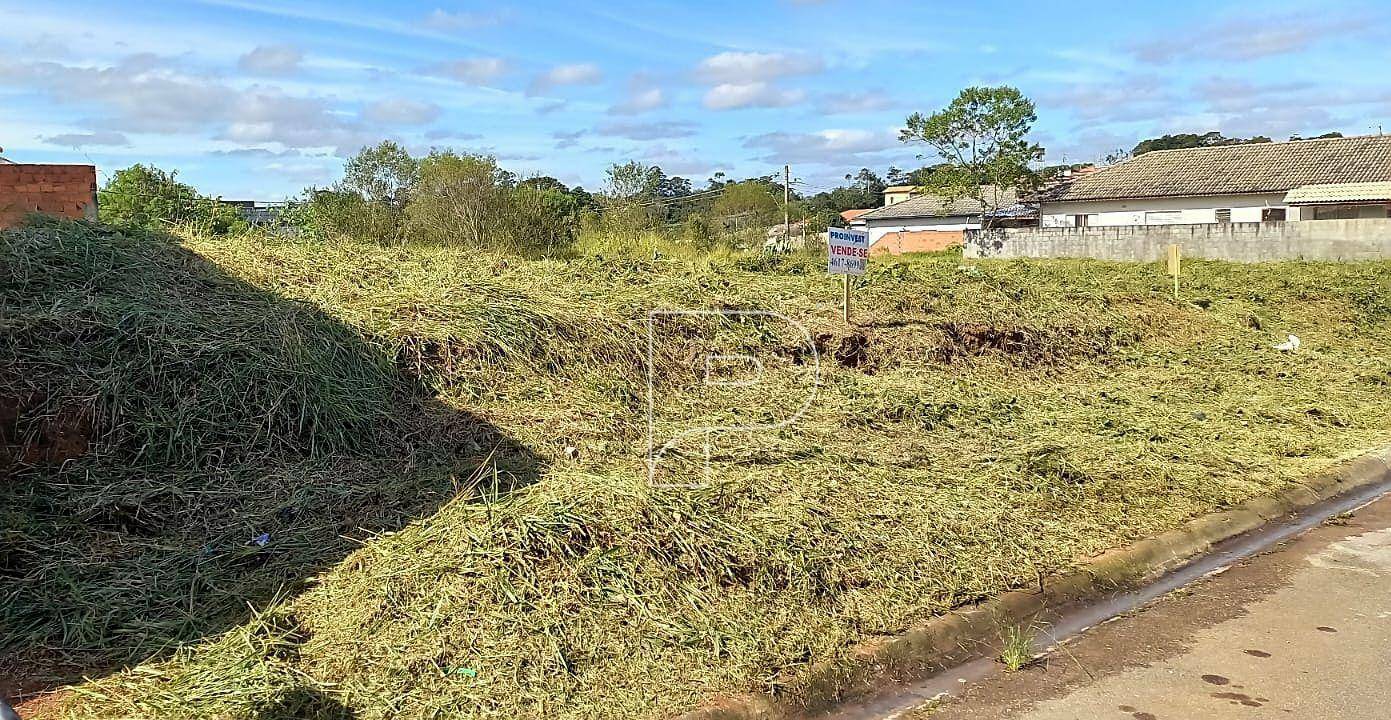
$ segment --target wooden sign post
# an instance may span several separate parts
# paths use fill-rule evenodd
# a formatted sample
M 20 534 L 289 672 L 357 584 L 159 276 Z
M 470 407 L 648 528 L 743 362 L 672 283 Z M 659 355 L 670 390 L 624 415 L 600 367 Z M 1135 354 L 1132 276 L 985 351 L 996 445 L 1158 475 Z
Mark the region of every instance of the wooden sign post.
M 846 323 L 849 323 L 850 317 L 850 275 L 842 275 L 843 285 L 843 318 Z
M 868 233 L 863 231 L 831 227 L 827 231 L 828 262 L 827 267 L 828 274 L 843 276 L 843 317 L 846 323 L 850 323 L 850 290 L 851 276 L 865 274 L 869 250 Z
M 1167 255 L 1168 271 L 1172 275 L 1173 285 L 1173 296 L 1176 301 L 1179 297 L 1181 266 L 1181 254 L 1180 245 L 1176 244 L 1170 244 L 1167 249 Z

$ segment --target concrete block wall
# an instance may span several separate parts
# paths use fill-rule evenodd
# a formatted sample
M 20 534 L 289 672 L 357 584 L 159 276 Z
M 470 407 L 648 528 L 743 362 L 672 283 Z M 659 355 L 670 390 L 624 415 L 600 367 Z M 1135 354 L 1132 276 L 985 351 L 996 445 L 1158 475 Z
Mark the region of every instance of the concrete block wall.
M 82 218 L 97 219 L 97 189 L 95 167 L 90 165 L 29 164 L 0 164 L 0 228 L 16 225 L 32 212 L 77 219 Z
M 1242 262 L 1262 262 L 1286 260 L 1318 260 L 1337 261 L 1391 259 L 1391 219 L 1363 219 L 1224 224 L 1012 229 L 967 232 L 964 253 L 967 258 L 1076 257 L 1126 261 L 1153 262 L 1163 258 L 1169 244 L 1180 244 L 1184 256 Z

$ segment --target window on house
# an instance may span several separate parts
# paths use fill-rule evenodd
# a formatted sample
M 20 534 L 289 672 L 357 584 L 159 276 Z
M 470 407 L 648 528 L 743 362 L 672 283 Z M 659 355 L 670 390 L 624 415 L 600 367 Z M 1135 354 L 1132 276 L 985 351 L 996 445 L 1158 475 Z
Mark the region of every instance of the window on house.
M 1230 224 L 1232 220 L 1232 209 L 1218 209 L 1215 211 L 1216 223 L 1221 224 Z
M 1357 206 L 1314 206 L 1314 220 L 1335 220 L 1356 219 L 1359 215 Z
M 1078 214 L 1073 216 L 1073 227 L 1087 227 L 1089 224 L 1089 216 L 1084 214 Z
M 1286 208 L 1266 208 L 1262 210 L 1262 222 L 1282 222 L 1286 220 Z

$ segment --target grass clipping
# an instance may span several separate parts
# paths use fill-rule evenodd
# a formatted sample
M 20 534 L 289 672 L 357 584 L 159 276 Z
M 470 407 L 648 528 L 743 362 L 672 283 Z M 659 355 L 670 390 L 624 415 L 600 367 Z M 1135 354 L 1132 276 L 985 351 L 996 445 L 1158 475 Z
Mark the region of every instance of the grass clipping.
M 1386 441 L 1391 410 L 1391 264 L 1185 264 L 1184 301 L 1173 301 L 1161 266 L 1070 261 L 983 262 L 964 268 L 958 256 L 876 261 L 855 298 L 857 327 L 839 322 L 839 288 L 812 258 L 735 258 L 714 262 L 613 260 L 526 261 L 437 248 L 309 244 L 264 238 L 138 238 L 61 224 L 1 234 L 6 379 L 26 379 L 5 438 L 16 501 L 2 534 L 4 656 L 32 691 L 81 680 L 37 709 L 40 717 L 361 717 L 587 718 L 668 716 L 720 695 L 761 690 L 797 702 L 799 670 L 964 603 L 1025 586 L 1101 551 L 1288 484 L 1336 458 Z M 661 308 L 756 309 L 796 319 L 820 354 L 818 397 L 795 423 L 765 432 L 719 435 L 709 453 L 709 482 L 693 488 L 649 484 L 646 465 L 649 368 L 659 437 L 699 421 L 772 425 L 797 408 L 813 356 L 799 331 L 771 316 L 655 322 L 654 362 L 647 364 L 648 311 Z M 759 357 L 769 382 L 711 392 L 709 355 Z M 57 451 L 55 417 L 86 417 L 81 451 Z M 698 443 L 672 450 L 667 472 L 689 480 L 706 458 Z M 1303 340 L 1297 354 L 1272 348 L 1291 332 Z

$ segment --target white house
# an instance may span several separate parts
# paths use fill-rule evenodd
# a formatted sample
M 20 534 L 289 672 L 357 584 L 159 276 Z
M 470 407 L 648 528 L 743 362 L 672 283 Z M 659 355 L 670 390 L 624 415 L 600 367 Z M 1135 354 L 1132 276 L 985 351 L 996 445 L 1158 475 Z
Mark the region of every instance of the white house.
M 1388 217 L 1391 184 L 1391 136 L 1364 136 L 1156 151 L 1147 153 L 1096 172 L 1070 177 L 1040 193 L 1040 224 L 1046 227 L 1118 226 L 1255 222 L 1360 217 Z
M 888 252 L 893 253 L 934 251 L 963 242 L 963 231 L 981 228 L 981 208 L 978 202 L 970 198 L 948 199 L 937 195 L 890 193 L 896 188 L 889 188 L 885 193 L 885 205 L 857 216 L 854 221 L 863 223 L 868 234 L 872 252 Z M 1023 208 L 1030 220 L 1034 217 L 1032 206 L 1019 205 L 1016 191 L 1008 189 L 997 191 L 992 187 L 985 187 L 985 195 L 1004 210 Z

